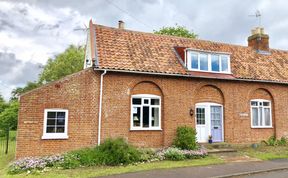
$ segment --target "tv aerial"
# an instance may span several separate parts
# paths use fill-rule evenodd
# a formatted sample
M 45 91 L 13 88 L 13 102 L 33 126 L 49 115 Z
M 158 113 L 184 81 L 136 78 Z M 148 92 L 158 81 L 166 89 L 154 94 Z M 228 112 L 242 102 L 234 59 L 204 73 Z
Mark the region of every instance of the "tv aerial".
M 262 16 L 259 10 L 256 10 L 255 14 L 251 15 L 248 16 L 251 17 L 256 17 L 258 20 L 258 27 L 261 27 L 261 16 Z

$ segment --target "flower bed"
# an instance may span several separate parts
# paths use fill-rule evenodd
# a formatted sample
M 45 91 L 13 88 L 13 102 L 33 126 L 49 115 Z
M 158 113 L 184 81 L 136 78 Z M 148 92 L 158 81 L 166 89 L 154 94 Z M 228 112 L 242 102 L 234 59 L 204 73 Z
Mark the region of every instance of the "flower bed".
M 163 149 L 158 150 L 148 149 L 138 149 L 127 143 L 124 139 L 119 138 L 117 139 L 108 139 L 99 146 L 92 148 L 86 148 L 66 153 L 67 154 L 41 157 L 29 157 L 22 159 L 16 161 L 11 164 L 9 168 L 9 174 L 15 174 L 25 172 L 29 173 L 37 171 L 43 171 L 48 170 L 45 168 L 52 167 L 66 169 L 70 169 L 79 167 L 90 166 L 115 166 L 133 164 L 142 164 L 156 161 L 169 160 L 174 160 L 195 159 L 202 158 L 208 155 L 206 150 L 203 146 L 196 150 L 182 150 L 178 148 L 174 147 L 170 147 Z
M 27 171 L 36 170 L 42 170 L 47 167 L 52 167 L 56 165 L 57 164 L 62 164 L 60 163 L 64 162 L 64 156 L 60 155 L 52 155 L 54 156 L 36 157 L 28 157 L 21 159 L 18 160 L 14 162 L 10 165 L 9 173 L 11 174 L 15 174 Z
M 197 150 L 182 150 L 178 148 L 174 147 L 171 147 L 167 148 L 160 150 L 156 153 L 160 159 L 161 160 L 179 160 L 190 159 L 194 159 L 203 158 L 207 156 L 208 154 L 207 150 L 203 147 Z

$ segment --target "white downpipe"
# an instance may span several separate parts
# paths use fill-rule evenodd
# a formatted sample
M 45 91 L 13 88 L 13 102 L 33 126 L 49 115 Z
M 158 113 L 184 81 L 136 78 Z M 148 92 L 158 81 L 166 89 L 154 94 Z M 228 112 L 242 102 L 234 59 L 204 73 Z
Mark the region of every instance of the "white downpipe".
M 98 117 L 99 115 L 98 120 L 98 145 L 100 145 L 101 133 L 101 124 L 102 108 L 102 96 L 103 90 L 102 92 L 103 88 L 103 79 L 104 75 L 108 72 L 105 70 L 104 71 L 101 75 L 100 80 L 100 91 L 99 106 L 99 112 Z

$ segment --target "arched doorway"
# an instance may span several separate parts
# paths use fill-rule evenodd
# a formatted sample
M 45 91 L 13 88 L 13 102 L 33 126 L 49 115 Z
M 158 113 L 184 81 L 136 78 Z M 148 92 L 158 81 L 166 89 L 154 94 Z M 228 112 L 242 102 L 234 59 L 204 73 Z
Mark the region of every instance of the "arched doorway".
M 197 136 L 197 141 L 200 142 L 208 142 L 209 137 L 211 136 L 214 143 L 215 142 L 222 142 L 224 141 L 224 137 L 223 116 L 223 106 L 220 104 L 209 102 L 204 102 L 200 103 L 197 103 L 196 106 L 195 111 L 196 111 L 195 115 L 195 119 Z
M 208 142 L 209 137 L 212 137 L 213 142 L 223 142 L 224 140 L 224 113 L 223 115 L 224 97 L 222 91 L 217 87 L 213 85 L 205 85 L 196 90 L 195 119 L 195 126 L 197 133 L 197 141 L 200 142 Z

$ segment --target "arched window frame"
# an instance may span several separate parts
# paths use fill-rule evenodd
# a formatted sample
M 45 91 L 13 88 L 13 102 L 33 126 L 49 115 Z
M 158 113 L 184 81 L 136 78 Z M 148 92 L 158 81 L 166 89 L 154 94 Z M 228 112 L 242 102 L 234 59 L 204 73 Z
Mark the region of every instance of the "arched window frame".
M 130 130 L 162 130 L 161 127 L 161 96 L 149 94 L 137 94 L 131 96 L 131 105 L 130 124 Z M 136 107 L 140 107 L 140 113 L 141 111 L 140 118 L 140 126 L 134 126 L 133 119 L 133 108 Z M 152 126 L 152 108 L 159 108 L 159 122 L 158 126 Z M 144 106 L 149 107 L 149 127 L 143 127 L 143 107 L 146 107 Z M 159 105 L 152 105 L 151 103 L 151 99 L 159 99 Z M 141 104 L 133 104 L 133 99 L 135 99 L 136 98 L 141 99 Z M 145 104 L 144 101 L 145 99 L 145 101 L 149 100 L 149 102 Z
M 251 124 L 251 128 L 272 128 L 272 102 L 270 100 L 260 99 L 253 99 L 251 100 L 250 101 L 250 106 Z M 253 108 L 257 109 L 258 125 L 254 125 L 253 118 Z M 269 121 L 270 125 L 266 125 L 265 122 L 265 109 L 269 109 L 270 110 Z M 264 106 L 263 102 L 269 103 L 269 106 Z M 258 103 L 256 104 L 258 105 L 253 105 L 252 102 L 255 104 Z M 261 122 L 262 119 L 262 124 Z

